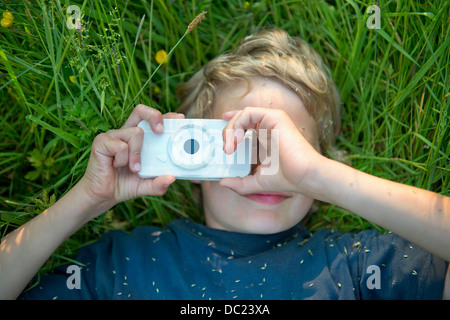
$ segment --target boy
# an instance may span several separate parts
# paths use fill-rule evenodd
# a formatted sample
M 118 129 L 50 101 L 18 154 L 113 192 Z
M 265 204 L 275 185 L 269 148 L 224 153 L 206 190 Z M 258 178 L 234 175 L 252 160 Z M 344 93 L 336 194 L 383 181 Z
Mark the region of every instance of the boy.
M 36 288 L 22 294 L 21 298 L 40 299 L 363 299 L 434 299 L 449 298 L 449 283 L 444 287 L 450 252 L 450 198 L 434 193 L 374 177 L 322 156 L 332 150 L 339 128 L 338 97 L 331 80 L 319 56 L 303 41 L 290 37 L 282 30 L 266 30 L 245 39 L 237 49 L 214 59 L 178 90 L 182 110 L 190 117 L 222 118 L 229 121 L 226 129 L 266 129 L 279 131 L 279 171 L 273 175 L 265 175 L 263 164 L 245 178 L 227 178 L 220 181 L 205 181 L 201 183 L 206 226 L 185 219 L 172 222 L 166 228 L 138 227 L 130 235 L 120 231 L 107 232 L 97 243 L 81 249 L 77 260 L 83 264 L 80 289 L 68 289 L 65 267 L 43 277 Z M 162 114 L 151 108 L 139 104 L 122 128 L 101 134 L 94 140 L 87 169 L 79 183 L 49 209 L 6 237 L 2 243 L 0 253 L 0 298 L 15 298 L 58 245 L 85 223 L 121 201 L 144 195 L 163 195 L 175 179 L 170 175 L 145 180 L 138 177 L 143 131 L 136 127 L 140 120 L 147 120 L 155 133 L 163 133 L 162 119 L 184 117 L 177 113 Z M 372 230 L 353 235 L 323 230 L 312 235 L 299 224 L 311 207 L 314 198 L 341 206 L 394 232 L 382 235 Z M 231 154 L 241 138 L 232 141 L 224 135 L 224 151 Z

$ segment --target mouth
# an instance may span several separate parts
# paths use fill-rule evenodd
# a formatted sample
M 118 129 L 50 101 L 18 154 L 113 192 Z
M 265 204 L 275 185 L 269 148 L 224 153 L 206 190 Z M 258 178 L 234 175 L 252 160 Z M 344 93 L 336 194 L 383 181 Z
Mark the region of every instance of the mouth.
M 282 193 L 270 192 L 263 192 L 265 193 L 260 193 L 245 195 L 246 198 L 253 201 L 261 204 L 270 205 L 276 205 L 291 197 L 290 195 Z

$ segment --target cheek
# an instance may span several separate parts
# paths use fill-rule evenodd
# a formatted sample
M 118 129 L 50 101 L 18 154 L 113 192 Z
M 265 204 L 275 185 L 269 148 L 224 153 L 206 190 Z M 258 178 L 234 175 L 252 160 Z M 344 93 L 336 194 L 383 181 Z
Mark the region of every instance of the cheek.
M 202 193 L 204 198 L 207 199 L 213 197 L 218 192 L 214 190 L 218 189 L 216 188 L 218 187 L 214 185 L 216 184 L 215 182 L 207 181 L 203 181 L 201 184 Z
M 205 209 L 213 210 L 215 211 L 219 209 L 219 208 L 223 208 L 224 204 L 230 204 L 230 200 L 233 194 L 231 190 L 225 187 L 220 186 L 219 182 L 215 181 L 204 181 L 201 185 L 202 190 L 203 202 Z
M 313 204 L 314 200 L 311 198 L 301 195 L 297 195 L 292 201 L 290 204 L 290 211 L 294 219 L 298 219 L 302 220 L 307 214 L 311 208 Z
M 203 206 L 205 217 L 206 226 L 218 229 L 231 230 L 233 229 L 233 222 L 239 217 L 237 201 L 236 194 L 229 189 L 224 187 L 221 187 L 218 182 L 206 181 L 202 183 L 202 190 Z

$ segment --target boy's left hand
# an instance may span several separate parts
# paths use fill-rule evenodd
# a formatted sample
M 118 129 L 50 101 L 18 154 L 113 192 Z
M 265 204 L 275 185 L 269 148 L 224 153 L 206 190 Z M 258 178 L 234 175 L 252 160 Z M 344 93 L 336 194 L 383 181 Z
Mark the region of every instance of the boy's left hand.
M 239 130 L 255 129 L 258 135 L 258 130 L 265 129 L 272 133 L 276 129 L 279 135 L 278 144 L 270 147 L 271 149 L 278 148 L 279 159 L 271 159 L 271 165 L 274 165 L 274 161 L 278 161 L 278 171 L 273 174 L 265 174 L 264 166 L 259 166 L 256 171 L 252 174 L 243 178 L 223 178 L 220 182 L 221 185 L 229 188 L 242 195 L 267 191 L 292 192 L 297 192 L 309 196 L 314 196 L 310 192 L 314 179 L 315 169 L 326 159 L 311 145 L 297 128 L 290 118 L 283 110 L 277 109 L 253 107 L 247 107 L 242 110 L 235 110 L 224 113 L 222 117 L 229 122 L 223 131 L 224 149 L 227 154 L 234 152 L 237 144 L 243 139 L 243 135 L 236 135 L 236 142 L 226 136 L 226 129 Z M 266 145 L 266 141 L 258 141 L 258 143 Z

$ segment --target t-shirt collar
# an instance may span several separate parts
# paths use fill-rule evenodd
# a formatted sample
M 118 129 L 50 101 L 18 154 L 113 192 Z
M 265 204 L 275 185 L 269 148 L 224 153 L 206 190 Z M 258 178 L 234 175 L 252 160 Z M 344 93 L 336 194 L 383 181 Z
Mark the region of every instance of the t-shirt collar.
M 201 224 L 196 223 L 189 219 L 180 219 L 169 224 L 170 228 L 181 230 L 187 233 L 198 241 L 204 241 L 206 245 L 212 247 L 226 255 L 237 258 L 256 254 L 281 246 L 286 243 L 294 240 L 300 242 L 307 238 L 312 234 L 300 223 L 289 229 L 284 231 L 272 234 L 252 234 L 233 232 L 211 228 Z

